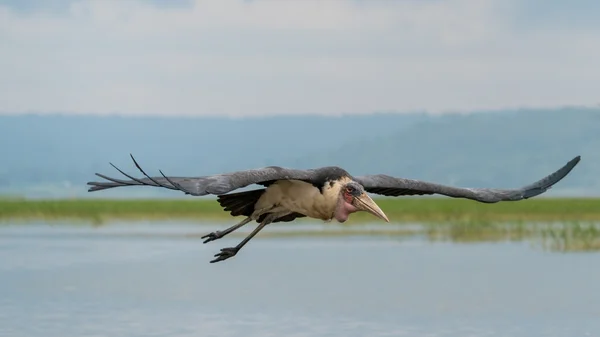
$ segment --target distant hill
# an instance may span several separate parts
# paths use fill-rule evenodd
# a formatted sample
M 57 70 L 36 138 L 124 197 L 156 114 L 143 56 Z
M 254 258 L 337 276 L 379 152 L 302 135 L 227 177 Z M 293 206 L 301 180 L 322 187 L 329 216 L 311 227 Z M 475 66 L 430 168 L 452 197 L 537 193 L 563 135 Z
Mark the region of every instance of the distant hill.
M 373 134 L 397 132 L 429 118 L 422 114 L 382 114 L 366 116 L 325 117 L 315 116 L 296 116 L 244 119 L 93 116 L 42 115 L 0 116 L 0 194 L 7 194 L 48 197 L 69 195 L 73 196 L 142 195 L 180 196 L 170 191 L 144 188 L 113 192 L 89 194 L 85 183 L 92 179 L 97 179 L 95 172 L 119 174 L 108 164 L 111 162 L 128 172 L 137 173 L 129 157 L 131 152 L 149 173 L 159 174 L 158 169 L 174 175 L 203 175 L 226 171 L 271 165 L 292 165 L 297 157 L 341 146 L 349 141 Z M 309 159 L 303 166 L 312 166 Z
M 96 178 L 93 173 L 118 174 L 107 162 L 112 162 L 126 171 L 138 175 L 128 156 L 132 152 L 149 174 L 158 174 L 158 168 L 171 175 L 198 175 L 271 165 L 292 166 L 304 168 L 325 165 L 342 165 L 354 174 L 383 173 L 468 187 L 492 186 L 515 187 L 531 182 L 555 170 L 575 155 L 582 154 L 582 161 L 572 174 L 554 188 L 551 195 L 600 195 L 600 109 L 567 108 L 563 109 L 484 112 L 474 114 L 433 116 L 422 114 L 400 114 L 386 113 L 358 116 L 330 117 L 304 116 L 257 118 L 247 119 L 71 116 L 0 116 L 0 194 L 22 195 L 31 197 L 68 196 L 103 197 L 112 196 L 161 196 L 182 197 L 181 193 L 152 188 L 117 189 L 100 193 L 87 193 L 85 182 Z

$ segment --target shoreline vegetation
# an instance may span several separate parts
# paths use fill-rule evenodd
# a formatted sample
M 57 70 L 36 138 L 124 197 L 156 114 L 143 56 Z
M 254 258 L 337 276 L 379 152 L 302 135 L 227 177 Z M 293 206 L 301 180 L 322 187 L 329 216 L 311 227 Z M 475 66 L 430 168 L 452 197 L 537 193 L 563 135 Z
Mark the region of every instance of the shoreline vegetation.
M 541 198 L 510 202 L 501 202 L 494 204 L 486 204 L 469 200 L 448 198 L 374 198 L 389 218 L 391 223 L 439 223 L 458 222 L 471 224 L 495 222 L 553 222 L 576 221 L 600 221 L 600 198 Z M 56 199 L 43 200 L 31 199 L 0 199 L 0 221 L 13 220 L 48 220 L 63 219 L 88 220 L 98 223 L 114 220 L 203 220 L 232 222 L 241 217 L 232 217 L 229 213 L 223 210 L 216 200 L 204 199 Z M 373 216 L 364 212 L 360 212 L 352 215 L 346 224 L 357 224 L 374 221 Z M 304 222 L 306 217 L 295 221 Z
M 410 236 L 420 236 L 429 241 L 463 243 L 513 241 L 532 241 L 547 250 L 565 252 L 600 251 L 600 198 L 541 198 L 512 202 L 502 202 L 494 204 L 486 204 L 462 199 L 425 197 L 427 198 L 374 198 L 390 219 L 390 224 L 386 223 L 364 212 L 355 213 L 345 224 L 325 224 L 318 220 L 300 218 L 285 226 L 275 226 L 272 230 L 261 233 L 260 237 L 297 237 L 301 236 L 320 237 L 365 235 L 399 239 Z M 45 200 L 0 198 L 0 224 L 26 224 L 36 220 L 48 223 L 58 222 L 75 226 L 90 225 L 97 226 L 106 225 L 116 221 L 122 223 L 144 221 L 183 221 L 198 225 L 198 232 L 173 235 L 196 240 L 213 229 L 201 228 L 209 225 L 230 226 L 239 221 L 244 217 L 233 217 L 222 209 L 215 199 L 68 199 Z M 248 234 L 244 231 L 231 233 L 231 237 L 242 237 Z M 143 234 L 134 231 L 131 235 L 154 235 L 149 233 Z M 316 224 L 320 224 L 316 228 L 307 224 Z M 172 235 L 162 232 L 161 236 Z

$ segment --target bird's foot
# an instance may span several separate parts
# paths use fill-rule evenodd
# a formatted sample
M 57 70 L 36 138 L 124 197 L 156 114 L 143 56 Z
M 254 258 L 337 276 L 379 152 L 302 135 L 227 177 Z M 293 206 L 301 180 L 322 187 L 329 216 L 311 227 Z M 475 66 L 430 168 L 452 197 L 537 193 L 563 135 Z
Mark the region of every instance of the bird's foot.
M 218 231 L 214 232 L 212 232 L 206 235 L 201 237 L 201 239 L 207 239 L 202 243 L 207 243 L 221 238 L 224 236 L 222 232 Z
M 230 247 L 226 248 L 222 248 L 220 253 L 213 255 L 217 258 L 209 262 L 213 263 L 225 260 L 232 257 L 236 255 L 239 250 L 239 248 L 233 247 Z

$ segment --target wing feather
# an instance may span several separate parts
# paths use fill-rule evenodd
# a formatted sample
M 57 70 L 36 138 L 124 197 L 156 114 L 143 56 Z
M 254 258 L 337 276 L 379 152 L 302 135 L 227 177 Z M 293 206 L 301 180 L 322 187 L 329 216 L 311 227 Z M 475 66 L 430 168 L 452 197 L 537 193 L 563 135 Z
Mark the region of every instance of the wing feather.
M 576 156 L 562 167 L 551 174 L 533 183 L 523 187 L 514 189 L 478 188 L 465 188 L 450 186 L 412 179 L 398 178 L 381 174 L 355 177 L 356 181 L 363 185 L 367 192 L 389 196 L 414 195 L 426 195 L 439 194 L 456 198 L 464 198 L 486 203 L 493 203 L 501 201 L 515 201 L 530 198 L 542 194 L 566 176 L 580 161 L 580 156 Z
M 112 178 L 102 174 L 96 173 L 96 175 L 108 181 L 105 182 L 87 182 L 91 187 L 87 190 L 90 192 L 125 186 L 151 186 L 177 190 L 193 196 L 201 196 L 210 194 L 219 195 L 254 184 L 263 184 L 278 180 L 301 180 L 319 186 L 332 176 L 348 175 L 343 169 L 336 167 L 326 167 L 314 169 L 292 169 L 275 166 L 205 176 L 191 177 L 179 177 L 167 176 L 160 170 L 161 176 L 150 177 L 140 166 L 132 155 L 130 155 L 135 165 L 146 178 L 136 178 L 124 172 L 111 163 L 111 165 L 130 180 Z

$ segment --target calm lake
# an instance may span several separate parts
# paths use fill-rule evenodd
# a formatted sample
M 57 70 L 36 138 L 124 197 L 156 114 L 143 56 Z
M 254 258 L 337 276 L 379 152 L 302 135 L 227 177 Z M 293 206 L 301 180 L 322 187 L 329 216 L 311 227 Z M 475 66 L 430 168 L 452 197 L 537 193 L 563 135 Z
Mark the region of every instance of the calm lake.
M 255 238 L 234 258 L 215 264 L 208 263 L 221 248 L 233 246 L 243 238 L 239 235 L 204 244 L 199 237 L 211 231 L 225 228 L 226 224 L 195 224 L 179 222 L 122 222 L 100 227 L 37 223 L 0 226 L 0 336 L 20 337 L 119 336 L 125 337 L 144 336 L 344 336 L 600 336 L 600 252 L 560 252 L 543 249 L 529 240 L 467 243 L 433 242 L 420 235 L 377 235 L 367 226 L 364 234 L 342 235 L 294 235 L 268 236 L 278 230 L 307 228 L 317 232 L 323 225 L 273 225 Z

